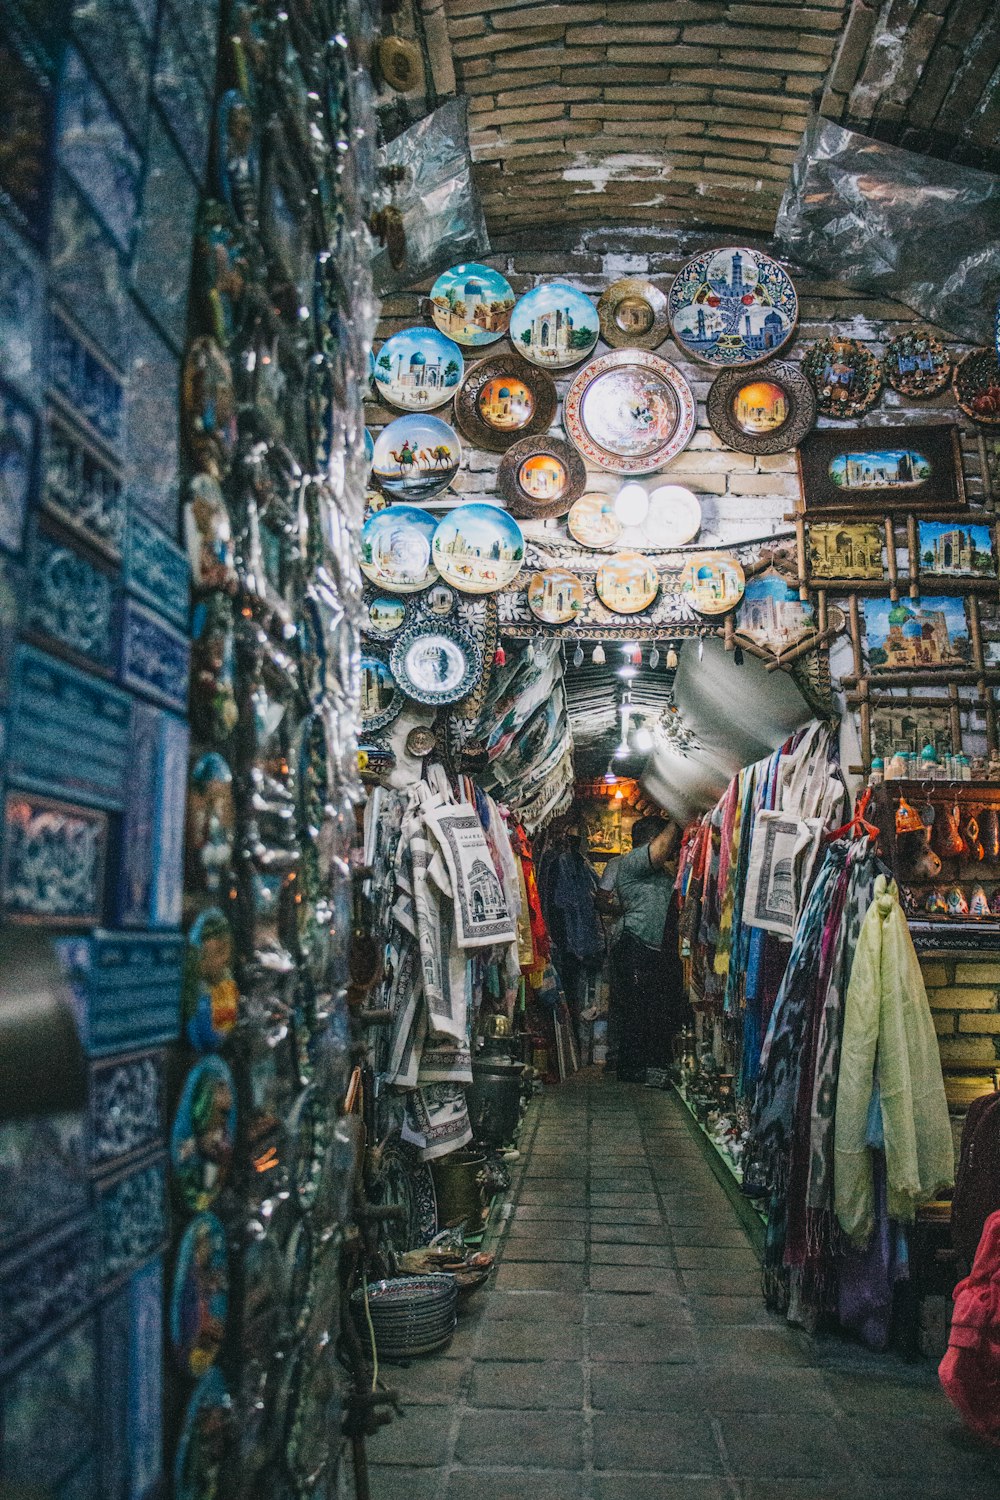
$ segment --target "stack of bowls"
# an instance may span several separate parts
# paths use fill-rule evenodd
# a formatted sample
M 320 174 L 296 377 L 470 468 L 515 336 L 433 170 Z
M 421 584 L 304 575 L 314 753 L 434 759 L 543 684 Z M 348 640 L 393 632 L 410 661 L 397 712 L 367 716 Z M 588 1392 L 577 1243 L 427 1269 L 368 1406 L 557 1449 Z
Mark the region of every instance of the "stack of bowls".
M 450 1274 L 432 1273 L 398 1277 L 368 1284 L 368 1303 L 379 1359 L 404 1360 L 438 1351 L 450 1342 L 456 1325 L 458 1288 L 455 1277 Z M 363 1291 L 359 1290 L 352 1295 L 352 1304 L 364 1338 L 366 1332 Z

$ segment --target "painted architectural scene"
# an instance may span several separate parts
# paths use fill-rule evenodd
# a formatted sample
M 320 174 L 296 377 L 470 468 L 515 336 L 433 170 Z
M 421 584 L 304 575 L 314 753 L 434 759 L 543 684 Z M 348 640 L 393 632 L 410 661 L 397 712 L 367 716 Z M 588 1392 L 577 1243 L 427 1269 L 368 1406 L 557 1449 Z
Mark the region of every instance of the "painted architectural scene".
M 405 621 L 406 609 L 403 602 L 390 596 L 378 596 L 369 603 L 368 615 L 371 626 L 378 632 L 387 634 L 398 630 Z
M 988 576 L 995 572 L 992 534 L 988 525 L 956 525 L 946 522 L 930 522 L 920 521 L 919 526 L 919 562 L 922 571 L 943 576 L 965 577 Z
M 787 392 L 774 382 L 756 381 L 741 387 L 737 393 L 733 405 L 733 413 L 736 421 L 743 431 L 752 435 L 765 434 L 778 430 L 787 420 L 789 413 L 789 402 Z
M 364 719 L 370 719 L 382 713 L 390 706 L 398 691 L 394 680 L 387 664 L 371 657 L 364 657 L 361 663 L 361 711 Z
M 864 604 L 865 638 L 869 665 L 873 671 L 896 671 L 960 665 L 971 660 L 971 648 L 963 600 L 959 598 L 938 597 L 925 599 L 920 603 L 893 602 L 888 599 L 865 599 Z
M 627 457 L 641 455 L 669 440 L 677 425 L 678 401 L 673 389 L 661 375 L 641 369 L 624 367 L 610 370 L 594 379 L 581 399 L 580 416 L 585 429 L 594 441 L 609 452 Z
M 905 749 L 918 756 L 928 743 L 933 746 L 940 760 L 953 752 L 950 714 L 946 708 L 921 705 L 917 698 L 898 706 L 875 706 L 871 713 L 872 755 L 888 760 L 896 750 Z
M 874 523 L 838 524 L 811 524 L 808 533 L 808 552 L 810 573 L 814 578 L 864 580 L 880 580 L 883 576 L 883 536 L 881 528 Z
M 463 344 L 474 346 L 492 343 L 506 332 L 515 300 L 510 284 L 501 274 L 484 265 L 459 265 L 438 277 L 431 294 L 434 322 L 443 333 Z
M 388 341 L 375 359 L 374 379 L 385 399 L 393 404 L 411 409 L 440 406 L 459 383 L 463 372 L 463 361 L 457 345 L 428 328 L 397 336 Z
M 545 623 L 558 624 L 566 623 L 579 616 L 584 604 L 584 592 L 582 582 L 577 575 L 565 569 L 550 569 L 544 572 L 534 574 L 529 581 L 527 592 L 527 601 L 530 609 L 537 618 Z
M 491 427 L 499 431 L 508 431 L 520 429 L 531 419 L 535 406 L 534 398 L 528 387 L 521 381 L 514 378 L 497 378 L 486 383 L 478 397 L 478 408 L 483 420 Z
M 412 507 L 389 506 L 369 519 L 364 528 L 361 541 L 361 561 L 363 569 L 373 582 L 405 591 L 417 589 L 432 581 L 431 545 L 434 529 L 434 518 L 428 515 L 423 525 L 414 524 Z M 405 509 L 407 515 L 399 514 Z
M 493 584 L 500 587 L 513 576 L 524 555 L 523 539 L 506 538 L 500 527 L 468 516 L 468 507 L 463 507 L 440 526 L 434 536 L 433 557 L 442 560 L 442 570 L 450 578 L 464 581 L 481 588 Z M 497 511 L 501 523 L 507 519 L 505 513 Z
M 658 572 L 646 559 L 638 555 L 622 554 L 601 564 L 597 577 L 597 592 L 603 604 L 611 610 L 622 613 L 634 613 L 647 607 L 655 597 L 659 586 Z
M 800 600 L 797 587 L 790 586 L 778 573 L 772 572 L 752 579 L 746 584 L 743 598 L 736 616 L 736 628 L 738 633 L 778 654 L 796 644 L 815 629 L 815 612 L 812 605 Z
M 576 363 L 593 347 L 598 338 L 599 324 L 596 310 L 587 298 L 572 288 L 560 283 L 551 283 L 537 288 L 519 300 L 511 317 L 510 336 L 515 348 L 536 364 L 559 367 Z
M 757 261 L 748 253 L 738 249 L 715 256 L 705 267 L 705 279 L 695 292 L 685 288 L 690 299 L 687 306 L 675 307 L 672 323 L 687 349 L 696 354 L 712 355 L 720 342 L 731 342 L 740 346 L 745 355 L 762 356 L 780 347 L 787 337 L 791 321 L 786 313 L 774 306 L 764 287 L 759 283 Z
M 930 461 L 923 454 L 911 449 L 876 450 L 855 450 L 839 453 L 833 458 L 829 466 L 829 476 L 834 485 L 843 490 L 898 489 L 913 489 L 925 484 L 931 476 L 932 468 Z
M 519 484 L 527 495 L 538 501 L 545 501 L 557 498 L 565 489 L 567 482 L 567 473 L 564 465 L 557 459 L 547 454 L 538 454 L 526 460 L 520 467 L 518 474 Z

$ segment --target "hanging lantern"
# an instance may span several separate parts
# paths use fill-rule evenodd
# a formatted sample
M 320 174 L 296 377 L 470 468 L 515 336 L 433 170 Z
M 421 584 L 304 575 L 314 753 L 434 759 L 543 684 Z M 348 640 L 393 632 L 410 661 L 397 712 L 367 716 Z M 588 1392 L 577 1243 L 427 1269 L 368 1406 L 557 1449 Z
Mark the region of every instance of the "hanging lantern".
M 525 660 L 530 664 L 534 662 L 535 658 L 535 652 L 533 644 L 529 641 L 525 651 Z
M 649 656 L 649 665 L 651 669 L 655 669 L 659 665 L 660 656 L 659 651 L 656 645 L 654 645 Z
M 602 665 L 605 661 L 605 653 L 602 645 L 599 642 L 595 647 L 592 654 L 592 662 L 596 665 Z
M 699 635 L 698 646 L 698 659 L 700 663 L 703 660 L 704 652 L 704 638 Z
M 672 642 L 667 651 L 665 664 L 668 671 L 675 671 L 678 667 L 678 656 Z

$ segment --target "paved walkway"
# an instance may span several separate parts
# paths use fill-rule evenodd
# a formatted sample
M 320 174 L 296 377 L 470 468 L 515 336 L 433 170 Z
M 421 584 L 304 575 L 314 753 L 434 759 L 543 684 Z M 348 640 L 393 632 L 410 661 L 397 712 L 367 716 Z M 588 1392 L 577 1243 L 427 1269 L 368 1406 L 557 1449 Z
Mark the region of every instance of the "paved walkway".
M 587 1077 L 544 1096 L 512 1206 L 495 1283 L 477 1296 L 446 1356 L 384 1371 L 408 1404 L 406 1415 L 370 1442 L 374 1500 L 981 1500 L 1000 1497 L 1000 1455 L 966 1436 L 937 1388 L 933 1365 L 912 1366 L 832 1340 L 814 1341 L 766 1313 L 760 1300 L 758 1266 L 729 1203 L 692 1140 L 676 1103 L 664 1094 Z

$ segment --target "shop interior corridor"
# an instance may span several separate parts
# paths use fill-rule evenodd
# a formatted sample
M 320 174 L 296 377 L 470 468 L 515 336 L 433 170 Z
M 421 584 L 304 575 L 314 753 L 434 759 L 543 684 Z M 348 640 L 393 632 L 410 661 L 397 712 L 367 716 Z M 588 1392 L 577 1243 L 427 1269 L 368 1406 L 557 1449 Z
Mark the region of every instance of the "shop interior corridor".
M 965 1433 L 937 1385 L 934 1366 L 869 1352 L 838 1339 L 814 1340 L 764 1310 L 756 1255 L 670 1094 L 612 1082 L 592 1070 L 545 1094 L 526 1121 L 520 1175 L 511 1188 L 496 1277 L 475 1298 L 445 1356 L 382 1369 L 383 1383 L 398 1390 L 407 1412 L 369 1442 L 373 1500 L 893 1500 L 996 1500 L 996 1455 Z

